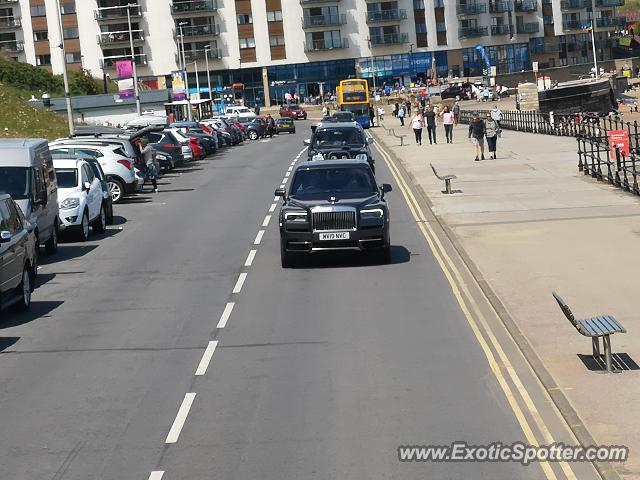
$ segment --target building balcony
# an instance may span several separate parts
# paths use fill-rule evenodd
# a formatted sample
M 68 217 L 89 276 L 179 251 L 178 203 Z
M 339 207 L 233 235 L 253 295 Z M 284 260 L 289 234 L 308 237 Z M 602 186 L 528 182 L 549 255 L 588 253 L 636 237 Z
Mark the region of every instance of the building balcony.
M 479 27 L 463 27 L 459 28 L 458 36 L 462 39 L 467 38 L 473 38 L 480 37 L 488 35 L 488 27 L 484 26 Z
M 100 46 L 111 46 L 121 44 L 129 45 L 130 41 L 129 30 L 124 31 L 104 32 L 98 35 L 97 36 L 97 41 Z M 132 35 L 134 44 L 138 44 L 144 42 L 144 30 L 133 30 Z
M 596 26 L 599 28 L 605 28 L 624 27 L 628 23 L 625 17 L 605 17 L 601 18 L 596 18 Z
M 218 36 L 220 32 L 219 27 L 215 24 L 205 24 L 203 25 L 185 26 L 181 28 L 177 28 L 174 34 L 174 38 L 179 38 L 181 31 L 187 41 L 194 39 L 196 37 L 213 37 Z
M 303 27 L 306 28 L 322 27 L 331 26 L 336 26 L 346 24 L 346 14 L 328 14 L 324 15 L 319 15 L 303 16 Z
M 560 51 L 559 45 L 555 44 L 544 43 L 544 44 L 530 44 L 530 50 L 532 54 L 543 54 L 556 53 Z
M 130 60 L 132 56 L 128 55 L 120 55 L 116 56 L 103 57 L 99 60 L 100 68 L 105 69 L 114 68 L 116 61 Z M 135 58 L 135 65 L 146 65 L 147 61 L 147 54 L 136 54 L 134 58 Z
M 491 35 L 495 36 L 498 35 L 505 35 L 510 33 L 510 30 L 509 25 L 505 24 L 501 24 L 503 25 L 492 25 L 491 28 Z
M 409 38 L 407 33 L 394 33 L 392 34 L 375 35 L 370 37 L 371 42 L 372 46 L 394 45 L 397 44 L 404 44 L 409 42 Z
M 305 5 L 311 5 L 321 3 L 337 3 L 341 0 L 300 0 L 300 4 Z
M 620 7 L 625 5 L 625 0 L 596 0 L 596 6 L 599 7 Z
M 222 50 L 217 48 L 215 49 L 211 49 L 203 50 L 205 49 L 193 50 L 188 50 L 184 52 L 184 58 L 187 63 L 196 61 L 200 60 L 204 60 L 207 58 L 210 60 L 217 60 L 222 58 Z M 180 63 L 177 55 L 177 63 Z
M 511 2 L 509 1 L 490 1 L 489 4 L 489 9 L 490 13 L 503 13 L 511 11 Z
M 24 42 L 15 40 L 5 40 L 0 42 L 0 51 L 6 51 L 12 53 L 19 53 L 24 51 Z
M 521 23 L 516 25 L 516 30 L 518 34 L 531 34 L 539 32 L 540 27 L 538 22 L 527 22 L 525 23 Z
M 187 14 L 190 16 L 201 14 L 209 14 L 218 11 L 218 4 L 217 0 L 188 0 L 182 1 L 178 0 L 174 0 L 171 7 L 173 15 L 183 15 Z
M 581 30 L 585 23 L 579 20 L 564 20 L 563 23 L 563 30 Z
M 390 10 L 368 11 L 367 14 L 367 23 L 370 24 L 380 23 L 390 21 L 398 21 L 402 20 L 407 19 L 407 11 L 404 9 L 388 9 Z
M 10 6 L 19 4 L 19 0 L 0 0 L 0 6 Z
M 517 12 L 529 13 L 537 11 L 538 6 L 536 0 L 517 0 L 514 4 L 514 10 Z
M 592 6 L 591 0 L 561 0 L 561 10 L 571 10 L 589 8 Z
M 118 21 L 120 22 L 127 19 L 127 14 L 128 10 L 132 20 L 141 18 L 142 14 L 140 6 L 137 5 L 129 7 L 124 6 L 105 7 L 101 7 L 95 10 L 94 17 L 99 22 Z
M 7 30 L 16 29 L 20 28 L 22 24 L 21 22 L 21 18 L 13 17 L 1 17 L 0 20 L 0 30 Z
M 316 52 L 327 51 L 337 49 L 344 49 L 349 47 L 348 40 L 349 39 L 343 38 L 336 40 L 316 40 L 306 43 L 305 48 L 305 52 Z
M 476 14 L 486 13 L 487 9 L 487 5 L 483 3 L 477 3 L 473 2 L 475 3 L 457 4 L 457 15 L 478 15 Z

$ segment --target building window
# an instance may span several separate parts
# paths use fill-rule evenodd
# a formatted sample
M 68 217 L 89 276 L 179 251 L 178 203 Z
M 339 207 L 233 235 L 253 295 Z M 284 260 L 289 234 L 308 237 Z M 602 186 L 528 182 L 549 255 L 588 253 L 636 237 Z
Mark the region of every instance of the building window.
M 415 25 L 416 29 L 416 33 L 427 33 L 427 27 L 426 23 L 416 23 Z
M 267 21 L 269 22 L 282 21 L 282 12 L 280 11 L 268 11 L 267 14 Z
M 255 48 L 255 40 L 252 36 L 248 38 L 240 38 L 239 41 L 240 49 Z
M 285 41 L 284 36 L 280 35 L 272 35 L 274 36 L 270 36 L 270 45 L 273 46 L 284 45 Z
M 36 63 L 38 66 L 51 65 L 51 55 L 47 54 L 48 55 L 40 55 L 36 56 Z
M 31 14 L 31 17 L 45 17 L 46 15 L 46 9 L 45 5 L 33 5 L 35 6 L 31 6 L 30 10 Z
M 75 2 L 71 2 L 73 3 L 62 3 L 60 4 L 60 8 L 61 14 L 72 14 L 76 13 L 76 7 Z
M 44 30 L 45 31 L 34 31 L 34 40 L 37 41 L 44 41 L 48 40 L 48 31 Z
M 79 31 L 77 27 L 73 27 L 71 28 L 67 28 L 63 29 L 63 35 L 64 39 L 75 39 L 79 38 Z
M 82 56 L 80 52 L 67 52 L 65 56 L 67 64 L 68 63 L 80 63 L 82 60 Z
M 414 10 L 424 10 L 425 8 L 424 0 L 414 0 L 413 3 Z
M 253 22 L 252 15 L 250 14 L 238 14 L 237 17 L 237 24 L 239 25 L 248 24 L 252 24 Z

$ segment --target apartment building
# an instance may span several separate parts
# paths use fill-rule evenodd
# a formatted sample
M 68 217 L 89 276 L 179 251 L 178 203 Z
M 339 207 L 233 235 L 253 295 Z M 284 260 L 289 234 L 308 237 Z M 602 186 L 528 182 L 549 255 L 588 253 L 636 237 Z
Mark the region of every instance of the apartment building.
M 333 90 L 340 79 L 350 76 L 375 77 L 379 84 L 432 76 L 434 67 L 438 76 L 473 76 L 482 74 L 485 63 L 479 44 L 483 47 L 491 63 L 501 73 L 529 70 L 534 60 L 542 67 L 589 63 L 592 59 L 591 35 L 583 27 L 593 23 L 598 58 L 611 58 L 611 36 L 626 23 L 617 11 L 625 0 L 199 0 L 0 0 L 0 48 L 17 60 L 40 65 L 58 74 L 63 67 L 60 45 L 64 41 L 67 63 L 72 68 L 85 68 L 97 77 L 113 75 L 116 60 L 131 57 L 131 44 L 141 80 L 159 84 L 185 60 L 190 76 L 190 87 L 195 88 L 196 69 L 202 92 L 207 91 L 206 65 L 215 88 L 234 83 L 244 83 L 248 102 L 280 98 L 285 90 L 296 90 L 300 96 L 318 95 L 321 82 L 325 90 Z

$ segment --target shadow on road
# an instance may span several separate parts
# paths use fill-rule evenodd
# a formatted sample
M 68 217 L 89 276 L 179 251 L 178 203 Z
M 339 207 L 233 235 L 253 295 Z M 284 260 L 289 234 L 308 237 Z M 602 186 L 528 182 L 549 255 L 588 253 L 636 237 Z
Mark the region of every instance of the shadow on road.
M 15 344 L 21 338 L 19 337 L 0 337 L 0 352 L 1 352 L 7 349 Z
M 121 205 L 149 203 L 152 202 L 152 197 L 148 196 L 139 196 L 135 197 L 126 197 L 118 203 Z
M 3 312 L 3 318 L 0 322 L 0 329 L 9 328 L 22 325 L 38 319 L 47 317 L 50 313 L 64 303 L 63 301 L 32 301 L 30 309 L 26 312 L 15 312 L 10 309 Z
M 116 215 L 115 214 L 113 218 L 113 222 L 112 226 L 124 225 L 127 221 L 128 220 L 124 217 Z
M 184 188 L 182 189 L 163 189 L 159 190 L 159 192 L 160 194 L 165 193 L 184 192 L 188 192 L 196 190 L 192 188 Z
M 98 247 L 95 245 L 88 245 L 76 243 L 77 244 L 59 244 L 57 253 L 53 255 L 44 255 L 39 257 L 40 265 L 46 265 L 82 257 Z
M 384 265 L 374 252 L 364 253 L 343 251 L 345 252 L 326 252 L 308 255 L 302 255 L 297 259 L 296 268 L 334 268 L 357 267 L 364 267 Z M 396 245 L 391 247 L 391 261 L 387 264 L 391 265 L 407 263 L 410 261 L 411 254 L 405 247 Z
M 56 275 L 55 273 L 38 273 L 37 277 L 36 278 L 36 283 L 35 288 L 37 289 L 41 287 L 52 280 L 55 279 Z

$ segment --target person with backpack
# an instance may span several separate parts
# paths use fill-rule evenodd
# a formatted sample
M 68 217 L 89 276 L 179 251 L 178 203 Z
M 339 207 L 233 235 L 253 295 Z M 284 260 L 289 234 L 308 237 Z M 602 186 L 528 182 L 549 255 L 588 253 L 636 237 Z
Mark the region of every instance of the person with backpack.
M 487 113 L 485 124 L 485 135 L 487 140 L 487 144 L 490 158 L 496 159 L 496 153 L 497 141 L 500 131 L 500 127 L 497 121 L 492 117 L 491 113 Z
M 153 188 L 156 193 L 158 192 L 157 179 L 160 170 L 159 165 L 155 157 L 155 150 L 149 146 L 149 142 L 147 138 L 143 138 L 140 143 L 141 151 L 142 156 L 144 161 L 146 178 L 152 183 Z
M 475 112 L 469 125 L 469 130 L 468 137 L 475 148 L 476 154 L 475 161 L 485 160 L 484 153 L 484 139 L 486 130 L 484 121 L 480 119 L 478 114 L 479 113 Z M 482 154 L 480 159 L 479 154 Z
M 400 120 L 401 126 L 404 126 L 405 110 L 405 109 L 404 105 L 400 105 L 398 112 L 398 117 Z

